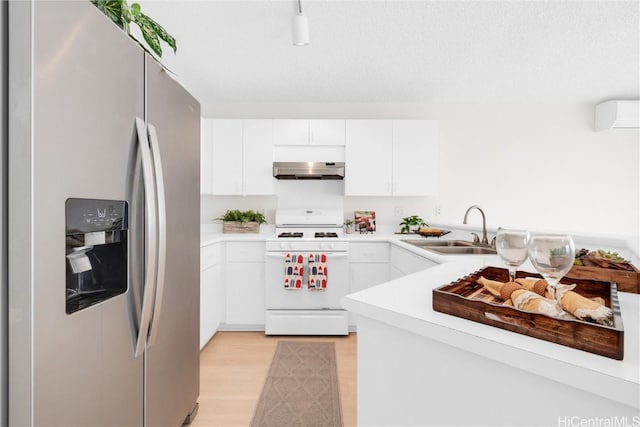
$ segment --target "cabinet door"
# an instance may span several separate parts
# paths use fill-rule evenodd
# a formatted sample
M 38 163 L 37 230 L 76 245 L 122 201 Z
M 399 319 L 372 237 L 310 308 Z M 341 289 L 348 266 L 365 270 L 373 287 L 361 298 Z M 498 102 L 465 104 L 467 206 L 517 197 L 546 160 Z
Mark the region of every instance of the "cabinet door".
M 273 119 L 273 144 L 277 146 L 284 145 L 309 145 L 309 121 L 300 119 Z
M 337 146 L 345 146 L 345 120 L 309 120 L 309 143 L 312 145 Z
M 222 323 L 225 323 L 226 319 L 226 290 L 224 278 L 224 264 L 218 264 L 211 268 L 212 272 L 211 277 L 213 281 L 213 288 L 212 297 L 213 299 L 211 308 L 213 317 L 212 324 L 215 326 L 214 335 Z
M 201 177 L 200 190 L 201 194 L 212 194 L 213 189 L 212 185 L 213 177 L 213 151 L 212 128 L 212 119 L 207 119 L 201 118 Z
M 218 324 L 216 324 L 217 318 L 215 311 L 215 307 L 214 268 L 212 267 L 201 271 L 200 276 L 200 350 L 204 347 L 217 330 Z
M 392 120 L 346 120 L 346 135 L 345 158 L 346 167 L 345 184 L 345 195 L 370 196 L 387 196 L 392 194 L 392 161 Z
M 241 195 L 243 190 L 242 186 L 243 180 L 243 137 L 242 120 L 236 119 L 214 119 L 212 123 L 213 155 L 213 177 L 212 192 L 216 195 Z
M 393 196 L 421 196 L 437 194 L 438 186 L 438 167 L 439 163 L 438 140 L 438 122 L 431 120 L 394 120 L 393 125 Z
M 407 275 L 430 268 L 437 265 L 437 263 L 428 259 L 413 253 L 408 250 L 392 245 L 390 255 L 390 266 L 392 275 L 395 273 L 393 269 L 401 271 L 402 275 Z
M 370 263 L 350 263 L 350 278 L 349 282 L 350 288 L 350 293 L 357 292 L 385 282 L 389 280 L 389 265 L 387 262 L 381 263 Z M 349 325 L 353 326 L 357 326 L 357 315 L 350 313 L 349 316 Z
M 226 273 L 226 323 L 230 325 L 264 325 L 265 321 L 265 291 L 264 276 L 265 266 L 264 262 L 259 263 L 253 262 L 228 262 Z
M 352 263 L 350 266 L 350 293 L 354 293 L 388 281 L 389 279 L 389 267 L 388 263 Z
M 243 195 L 269 195 L 274 194 L 273 161 L 273 146 L 272 141 L 273 135 L 272 120 L 243 120 L 243 160 L 244 184 Z
M 405 276 L 405 274 L 393 265 L 390 265 L 389 268 L 389 276 L 390 280 L 394 280 Z

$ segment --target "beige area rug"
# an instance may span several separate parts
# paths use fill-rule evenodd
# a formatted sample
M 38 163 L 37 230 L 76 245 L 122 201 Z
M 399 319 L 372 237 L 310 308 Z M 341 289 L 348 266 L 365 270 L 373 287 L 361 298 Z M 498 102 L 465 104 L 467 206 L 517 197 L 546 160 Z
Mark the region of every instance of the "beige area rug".
M 251 424 L 252 427 L 339 427 L 343 426 L 334 343 L 279 341 Z

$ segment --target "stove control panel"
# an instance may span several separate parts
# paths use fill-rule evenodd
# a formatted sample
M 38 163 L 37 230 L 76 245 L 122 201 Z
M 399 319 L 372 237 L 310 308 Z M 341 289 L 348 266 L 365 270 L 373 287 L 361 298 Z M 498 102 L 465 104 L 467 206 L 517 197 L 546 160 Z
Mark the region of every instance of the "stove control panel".
M 332 241 L 331 243 L 327 242 L 320 242 L 320 249 L 326 250 L 327 249 L 334 249 L 335 247 L 335 245 Z
M 280 242 L 279 247 L 284 250 L 289 250 L 296 249 L 296 243 L 294 242 Z
M 335 240 L 330 242 L 326 241 L 318 241 L 317 239 L 307 240 L 302 239 L 294 241 L 289 240 L 283 241 L 282 239 L 275 238 L 266 241 L 266 248 L 267 252 L 286 252 L 291 251 L 312 252 L 316 252 L 320 251 L 325 252 L 346 252 L 348 249 L 348 241 L 342 240 Z

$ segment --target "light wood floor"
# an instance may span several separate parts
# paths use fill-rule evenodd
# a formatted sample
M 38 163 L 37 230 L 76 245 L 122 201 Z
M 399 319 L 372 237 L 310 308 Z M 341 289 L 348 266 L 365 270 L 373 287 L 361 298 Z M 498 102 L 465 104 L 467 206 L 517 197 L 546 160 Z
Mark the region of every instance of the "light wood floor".
M 344 427 L 356 427 L 356 334 L 352 333 L 345 337 L 269 337 L 260 332 L 218 332 L 200 354 L 200 384 L 199 411 L 191 427 L 248 427 L 250 423 L 266 377 L 278 340 L 331 341 L 335 343 Z

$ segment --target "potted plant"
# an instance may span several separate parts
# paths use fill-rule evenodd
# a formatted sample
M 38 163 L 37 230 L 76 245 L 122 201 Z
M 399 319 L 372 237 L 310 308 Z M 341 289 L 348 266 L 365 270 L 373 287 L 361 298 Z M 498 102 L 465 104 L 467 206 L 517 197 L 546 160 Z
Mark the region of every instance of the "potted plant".
M 223 220 L 223 233 L 258 233 L 259 231 L 260 224 L 266 223 L 266 219 L 262 213 L 251 210 L 246 211 L 234 210 L 227 210 L 224 215 L 215 220 Z
M 176 41 L 165 29 L 154 20 L 147 15 L 141 12 L 141 8 L 139 3 L 133 3 L 130 7 L 125 0 L 90 0 L 92 3 L 146 50 L 149 51 L 136 38 L 132 36 L 130 29 L 132 23 L 138 26 L 145 41 L 151 49 L 158 57 L 162 56 L 161 40 L 168 44 L 175 53 L 177 49 Z
M 417 231 L 421 227 L 426 227 L 429 225 L 418 216 L 412 215 L 414 216 L 404 217 L 402 221 L 399 225 L 401 226 L 400 233 L 406 234 Z
M 353 222 L 354 224 L 353 220 L 349 219 L 345 219 L 344 222 L 345 230 L 347 234 L 350 234 L 352 230 Z

